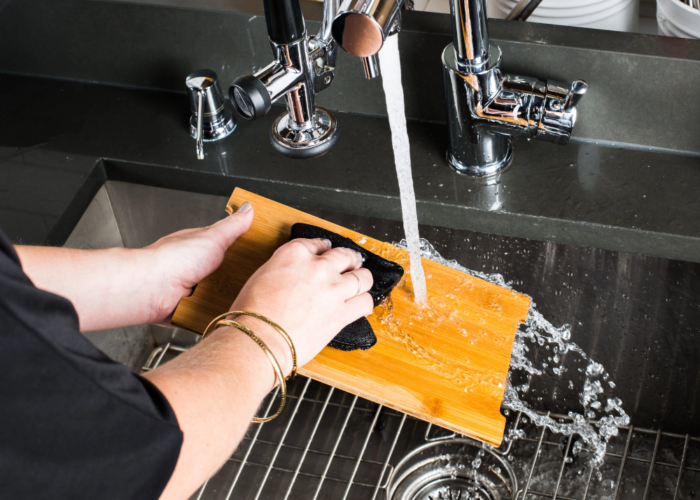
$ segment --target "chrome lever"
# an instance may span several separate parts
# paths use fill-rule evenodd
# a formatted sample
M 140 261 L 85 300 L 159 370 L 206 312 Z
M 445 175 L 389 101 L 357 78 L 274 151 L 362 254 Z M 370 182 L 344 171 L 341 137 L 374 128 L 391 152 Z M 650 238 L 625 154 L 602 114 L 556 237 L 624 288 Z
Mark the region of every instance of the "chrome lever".
M 198 105 L 197 109 L 200 111 L 197 114 L 198 119 L 197 119 L 196 142 L 196 146 L 197 158 L 200 160 L 204 159 L 204 157 L 202 131 L 203 116 L 202 109 L 204 90 L 198 90 Z

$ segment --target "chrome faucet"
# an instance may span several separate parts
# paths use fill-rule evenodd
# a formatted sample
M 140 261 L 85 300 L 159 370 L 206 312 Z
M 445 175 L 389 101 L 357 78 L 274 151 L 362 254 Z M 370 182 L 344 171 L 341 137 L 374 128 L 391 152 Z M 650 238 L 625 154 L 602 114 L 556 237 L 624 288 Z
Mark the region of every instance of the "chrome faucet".
M 487 23 L 486 0 L 450 0 L 453 32 L 453 42 L 444 49 L 442 57 L 449 130 L 448 164 L 456 171 L 470 176 L 483 177 L 493 175 L 503 170 L 511 163 L 513 156 L 512 137 L 531 137 L 560 144 L 568 144 L 577 116 L 577 105 L 589 87 L 584 80 L 578 80 L 569 85 L 553 81 L 544 82 L 534 78 L 503 74 L 500 69 L 502 54 L 499 46 L 490 42 Z
M 270 138 L 274 149 L 289 157 L 303 159 L 320 156 L 332 148 L 340 137 L 340 126 L 332 112 L 315 105 L 315 95 L 330 86 L 334 77 L 338 45 L 348 52 L 362 58 L 366 78 L 373 78 L 379 75 L 376 56 L 387 37 L 397 32 L 400 26 L 400 10 L 403 0 L 343 0 L 343 12 L 339 12 L 339 0 L 325 0 L 322 24 L 317 36 L 308 36 L 299 0 L 263 0 L 268 33 L 274 57 L 271 63 L 254 74 L 235 78 L 229 89 L 230 99 L 239 114 L 249 120 L 260 118 L 269 112 L 272 103 L 282 97 L 286 98 L 287 110 L 276 119 L 272 127 Z

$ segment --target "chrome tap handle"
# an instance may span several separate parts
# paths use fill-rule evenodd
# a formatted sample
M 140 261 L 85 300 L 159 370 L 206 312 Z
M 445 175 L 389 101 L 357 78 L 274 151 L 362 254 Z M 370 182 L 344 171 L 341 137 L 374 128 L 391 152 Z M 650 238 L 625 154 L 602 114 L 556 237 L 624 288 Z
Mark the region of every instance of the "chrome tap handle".
M 540 121 L 535 133 L 537 138 L 543 140 L 560 144 L 567 144 L 569 140 L 577 118 L 577 106 L 589 87 L 584 80 L 576 80 L 567 88 L 566 84 L 550 80 L 546 85 L 546 95 L 543 101 Z
M 203 102 L 204 90 L 197 90 L 198 98 L 198 106 L 197 121 L 196 142 L 196 146 L 197 158 L 200 160 L 204 159 L 203 140 L 202 132 L 203 114 Z
M 574 111 L 581 100 L 587 91 L 589 85 L 583 80 L 576 80 L 571 84 L 571 88 L 565 99 L 564 103 L 563 108 L 564 113 L 570 113 Z

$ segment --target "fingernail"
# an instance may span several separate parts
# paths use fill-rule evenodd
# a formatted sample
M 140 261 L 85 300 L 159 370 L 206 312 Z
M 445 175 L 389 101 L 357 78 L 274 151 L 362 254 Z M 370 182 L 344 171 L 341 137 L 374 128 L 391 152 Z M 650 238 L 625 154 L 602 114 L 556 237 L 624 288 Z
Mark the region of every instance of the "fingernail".
M 322 240 L 330 251 L 331 247 L 332 249 L 332 242 L 328 239 L 322 239 Z
M 245 213 L 249 212 L 252 208 L 252 204 L 246 201 L 241 205 L 237 211 L 237 213 Z
M 357 255 L 360 262 L 364 262 L 364 256 L 359 251 L 355 251 L 355 252 Z

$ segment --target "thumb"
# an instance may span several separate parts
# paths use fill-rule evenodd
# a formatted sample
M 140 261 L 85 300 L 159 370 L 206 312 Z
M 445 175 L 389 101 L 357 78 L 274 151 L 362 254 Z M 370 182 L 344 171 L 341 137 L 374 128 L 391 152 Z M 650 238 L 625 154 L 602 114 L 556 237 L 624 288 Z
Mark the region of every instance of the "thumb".
M 244 202 L 236 212 L 210 226 L 208 230 L 215 239 L 225 248 L 230 247 L 238 237 L 246 233 L 249 229 L 252 223 L 254 215 L 253 206 L 248 202 Z

